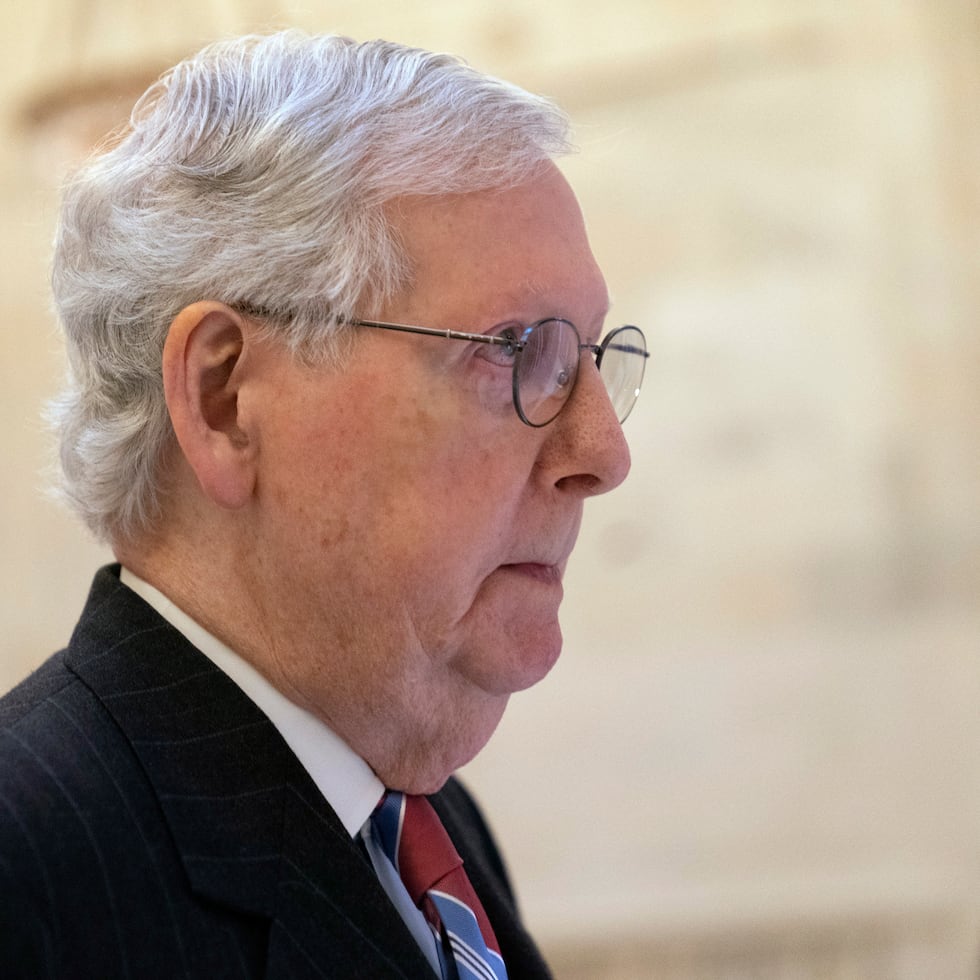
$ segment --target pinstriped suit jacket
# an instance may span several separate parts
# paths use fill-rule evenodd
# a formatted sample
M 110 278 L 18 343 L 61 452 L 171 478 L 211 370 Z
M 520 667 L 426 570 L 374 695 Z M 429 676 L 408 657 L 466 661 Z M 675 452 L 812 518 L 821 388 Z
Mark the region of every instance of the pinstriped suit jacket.
M 268 719 L 212 663 L 118 580 L 116 568 L 99 571 L 71 644 L 0 701 L 0 978 L 209 978 L 431 978 L 430 968 L 360 851 Z M 512 980 L 550 976 L 520 921 L 499 855 L 473 802 L 454 779 L 431 799 L 453 839 L 496 931 Z

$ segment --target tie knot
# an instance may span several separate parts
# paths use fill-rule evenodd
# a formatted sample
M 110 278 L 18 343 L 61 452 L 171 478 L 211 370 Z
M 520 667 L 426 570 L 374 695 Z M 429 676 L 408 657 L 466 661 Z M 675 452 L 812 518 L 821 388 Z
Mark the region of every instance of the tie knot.
M 429 801 L 423 796 L 412 796 L 393 791 L 387 792 L 372 818 L 383 849 L 398 871 L 413 901 L 418 905 L 426 893 L 444 879 L 462 866 L 463 862 Z
M 482 980 L 507 980 L 507 972 L 491 924 L 481 903 L 462 867 L 463 863 L 441 821 L 426 797 L 408 796 L 399 792 L 387 792 L 371 818 L 375 833 L 388 859 L 398 872 L 413 902 L 422 910 L 440 941 L 443 956 L 451 956 L 460 977 Z

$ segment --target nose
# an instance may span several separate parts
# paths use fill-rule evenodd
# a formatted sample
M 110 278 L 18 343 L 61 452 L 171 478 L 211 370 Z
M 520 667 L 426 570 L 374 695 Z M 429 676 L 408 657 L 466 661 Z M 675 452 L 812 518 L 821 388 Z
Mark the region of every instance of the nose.
M 562 411 L 546 430 L 548 437 L 541 450 L 539 465 L 558 488 L 582 497 L 598 495 L 609 491 L 620 485 L 628 474 L 631 462 L 629 449 L 620 423 L 593 358 L 587 355 L 583 357 L 574 389 Z

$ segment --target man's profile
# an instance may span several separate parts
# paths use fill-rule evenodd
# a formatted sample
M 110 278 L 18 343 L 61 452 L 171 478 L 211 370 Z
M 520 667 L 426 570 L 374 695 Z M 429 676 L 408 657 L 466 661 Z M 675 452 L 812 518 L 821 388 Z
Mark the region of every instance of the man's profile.
M 71 642 L 0 702 L 0 974 L 6 977 L 546 977 L 549 971 L 521 922 L 502 860 L 477 808 L 452 774 L 486 744 L 512 695 L 542 679 L 560 655 L 562 579 L 588 497 L 616 488 L 630 468 L 621 424 L 639 393 L 647 350 L 637 327 L 604 328 L 610 302 L 573 193 L 553 161 L 568 149 L 567 121 L 550 102 L 474 71 L 455 59 L 393 44 L 287 32 L 218 43 L 176 67 L 142 97 L 121 139 L 82 166 L 65 187 L 52 279 L 70 363 L 69 383 L 56 406 L 65 494 L 92 532 L 111 545 L 118 564 L 99 571 Z

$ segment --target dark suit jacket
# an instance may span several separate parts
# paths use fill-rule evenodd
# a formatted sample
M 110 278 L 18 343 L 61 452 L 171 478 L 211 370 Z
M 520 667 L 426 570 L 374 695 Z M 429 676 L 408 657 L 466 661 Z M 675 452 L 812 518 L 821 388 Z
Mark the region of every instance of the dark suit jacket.
M 0 701 L 0 978 L 200 978 L 251 977 L 432 978 L 431 969 L 384 892 L 365 857 L 265 715 L 218 668 L 118 580 L 116 568 L 99 571 L 71 644 Z M 550 975 L 518 917 L 500 857 L 472 800 L 454 779 L 431 799 L 461 855 L 498 937 L 512 980 Z

